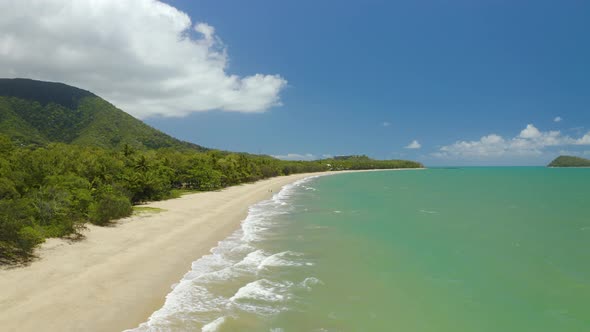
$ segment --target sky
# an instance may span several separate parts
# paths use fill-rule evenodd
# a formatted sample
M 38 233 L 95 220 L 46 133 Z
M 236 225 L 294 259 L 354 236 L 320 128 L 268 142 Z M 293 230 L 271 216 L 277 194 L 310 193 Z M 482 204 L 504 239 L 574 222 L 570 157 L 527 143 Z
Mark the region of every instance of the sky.
M 430 166 L 459 165 L 544 165 L 559 154 L 590 156 L 590 1 L 503 1 L 433 0 L 413 1 L 249 0 L 166 0 L 101 0 L 9 0 L 0 2 L 0 77 L 23 77 L 62 82 L 90 90 L 152 126 L 178 138 L 212 148 L 266 154 L 288 159 L 313 159 L 336 155 L 365 154 L 378 159 L 414 159 Z

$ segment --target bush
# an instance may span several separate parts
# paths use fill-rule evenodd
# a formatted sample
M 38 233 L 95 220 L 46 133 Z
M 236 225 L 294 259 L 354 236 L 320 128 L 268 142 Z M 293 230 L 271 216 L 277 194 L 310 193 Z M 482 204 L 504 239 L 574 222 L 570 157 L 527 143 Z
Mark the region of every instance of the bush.
M 128 197 L 108 186 L 107 188 L 103 188 L 97 193 L 95 201 L 90 204 L 88 216 L 91 222 L 98 225 L 106 225 L 109 221 L 125 217 L 131 215 L 132 211 L 132 206 Z
M 2 208 L 0 208 L 0 263 L 6 263 L 24 261 L 31 257 L 33 250 L 36 246 L 44 241 L 43 235 L 35 228 L 25 225 L 25 220 L 18 220 L 18 216 L 6 215 Z
M 14 185 L 14 184 L 11 180 L 4 178 L 0 178 L 0 199 L 16 199 L 20 197 L 20 196 Z
M 26 226 L 19 230 L 18 235 L 18 244 L 20 249 L 25 252 L 30 252 L 40 243 L 44 242 L 44 238 L 40 232 L 32 227 Z
M 22 225 L 15 220 L 6 215 L 2 215 L 0 210 L 0 262 L 13 260 L 18 254 L 22 254 L 22 252 L 18 247 L 19 230 Z

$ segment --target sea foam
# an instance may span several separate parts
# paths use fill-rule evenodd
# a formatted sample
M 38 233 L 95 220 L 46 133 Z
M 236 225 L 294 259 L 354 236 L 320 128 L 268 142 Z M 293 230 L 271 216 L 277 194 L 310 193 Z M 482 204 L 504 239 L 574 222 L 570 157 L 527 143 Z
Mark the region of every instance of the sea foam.
M 228 299 L 233 302 L 244 300 L 250 300 L 274 302 L 285 300 L 288 296 L 287 291 L 292 285 L 292 283 L 286 282 L 285 283 L 273 282 L 266 279 L 261 279 L 247 284 L 238 290 L 235 295 Z
M 302 266 L 306 265 L 305 262 L 300 262 L 296 260 L 304 255 L 296 252 L 289 251 L 285 251 L 267 257 L 263 260 L 262 260 L 258 266 L 258 269 L 261 270 L 270 267 L 298 266 Z
M 218 331 L 219 328 L 225 323 L 226 319 L 226 317 L 224 316 L 222 316 L 207 324 L 202 327 L 202 332 L 213 332 Z
M 257 278 L 259 271 L 271 268 L 306 266 L 313 264 L 303 260 L 302 254 L 289 251 L 274 253 L 257 248 L 257 244 L 265 239 L 266 234 L 278 225 L 275 217 L 293 212 L 293 207 L 289 201 L 297 188 L 319 176 L 312 176 L 285 186 L 270 199 L 252 205 L 245 220 L 241 224 L 241 228 L 212 248 L 209 254 L 200 258 L 192 263 L 191 271 L 185 274 L 166 297 L 164 306 L 152 314 L 148 320 L 137 328 L 128 331 L 165 331 L 174 330 L 173 325 L 192 322 L 202 325 L 202 331 L 216 331 L 227 321 L 227 316 L 240 310 L 265 315 L 274 314 L 286 309 L 281 303 L 292 298 L 291 290 L 297 287 L 309 288 L 319 282 L 309 278 L 297 284 L 289 281 L 275 281 Z M 231 281 L 250 280 L 238 288 L 233 294 L 227 295 L 220 294 L 214 285 L 233 280 Z

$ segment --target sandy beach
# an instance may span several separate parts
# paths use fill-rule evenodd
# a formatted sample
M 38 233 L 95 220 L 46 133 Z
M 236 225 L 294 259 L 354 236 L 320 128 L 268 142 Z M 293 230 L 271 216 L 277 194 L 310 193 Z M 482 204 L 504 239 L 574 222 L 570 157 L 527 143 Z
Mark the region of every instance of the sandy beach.
M 221 191 L 190 194 L 177 199 L 151 203 L 145 206 L 163 209 L 160 213 L 145 213 L 118 221 L 114 227 L 98 227 L 90 225 L 84 233 L 87 238 L 77 242 L 69 242 L 59 239 L 50 239 L 37 251 L 39 258 L 26 267 L 0 270 L 0 326 L 2 331 L 119 331 L 136 327 L 163 305 L 166 295 L 190 268 L 193 261 L 205 254 L 220 241 L 236 230 L 246 215 L 250 205 L 270 197 L 285 185 L 314 174 L 296 174 L 228 188 Z

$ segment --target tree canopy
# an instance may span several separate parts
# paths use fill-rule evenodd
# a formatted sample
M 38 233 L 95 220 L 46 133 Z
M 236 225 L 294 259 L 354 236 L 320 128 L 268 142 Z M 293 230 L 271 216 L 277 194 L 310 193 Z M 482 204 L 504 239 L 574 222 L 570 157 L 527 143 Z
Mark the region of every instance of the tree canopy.
M 21 79 L 0 79 L 0 263 L 18 262 L 30 258 L 35 247 L 46 238 L 76 235 L 87 221 L 101 226 L 131 214 L 133 204 L 175 197 L 183 190 L 207 191 L 281 175 L 336 170 L 422 167 L 419 163 L 401 160 L 379 161 L 363 156 L 347 156 L 315 161 L 283 161 L 268 156 L 212 150 L 173 138 L 141 122 L 90 92 L 63 84 Z
M 111 220 L 131 215 L 133 204 L 176 197 L 182 190 L 207 191 L 272 177 L 297 173 L 355 169 L 404 168 L 421 167 L 419 163 L 399 160 L 381 161 L 364 158 L 330 159 L 314 161 L 285 161 L 266 156 L 210 150 L 202 152 L 196 151 L 181 151 L 170 148 L 151 150 L 138 150 L 126 145 L 118 149 L 109 149 L 60 143 L 52 143 L 42 147 L 22 146 L 0 134 L 0 262 L 13 262 L 30 257 L 34 248 L 46 238 L 67 236 L 78 233 L 87 221 L 99 225 L 107 225 Z
M 117 108 L 101 98 L 87 91 L 59 83 L 46 82 L 24 79 L 0 79 L 0 132 L 20 144 L 38 146 L 56 142 L 107 148 L 120 148 L 126 144 L 138 149 L 155 149 L 168 147 L 177 149 L 202 151 L 207 149 L 195 144 L 181 141 L 157 130 Z

